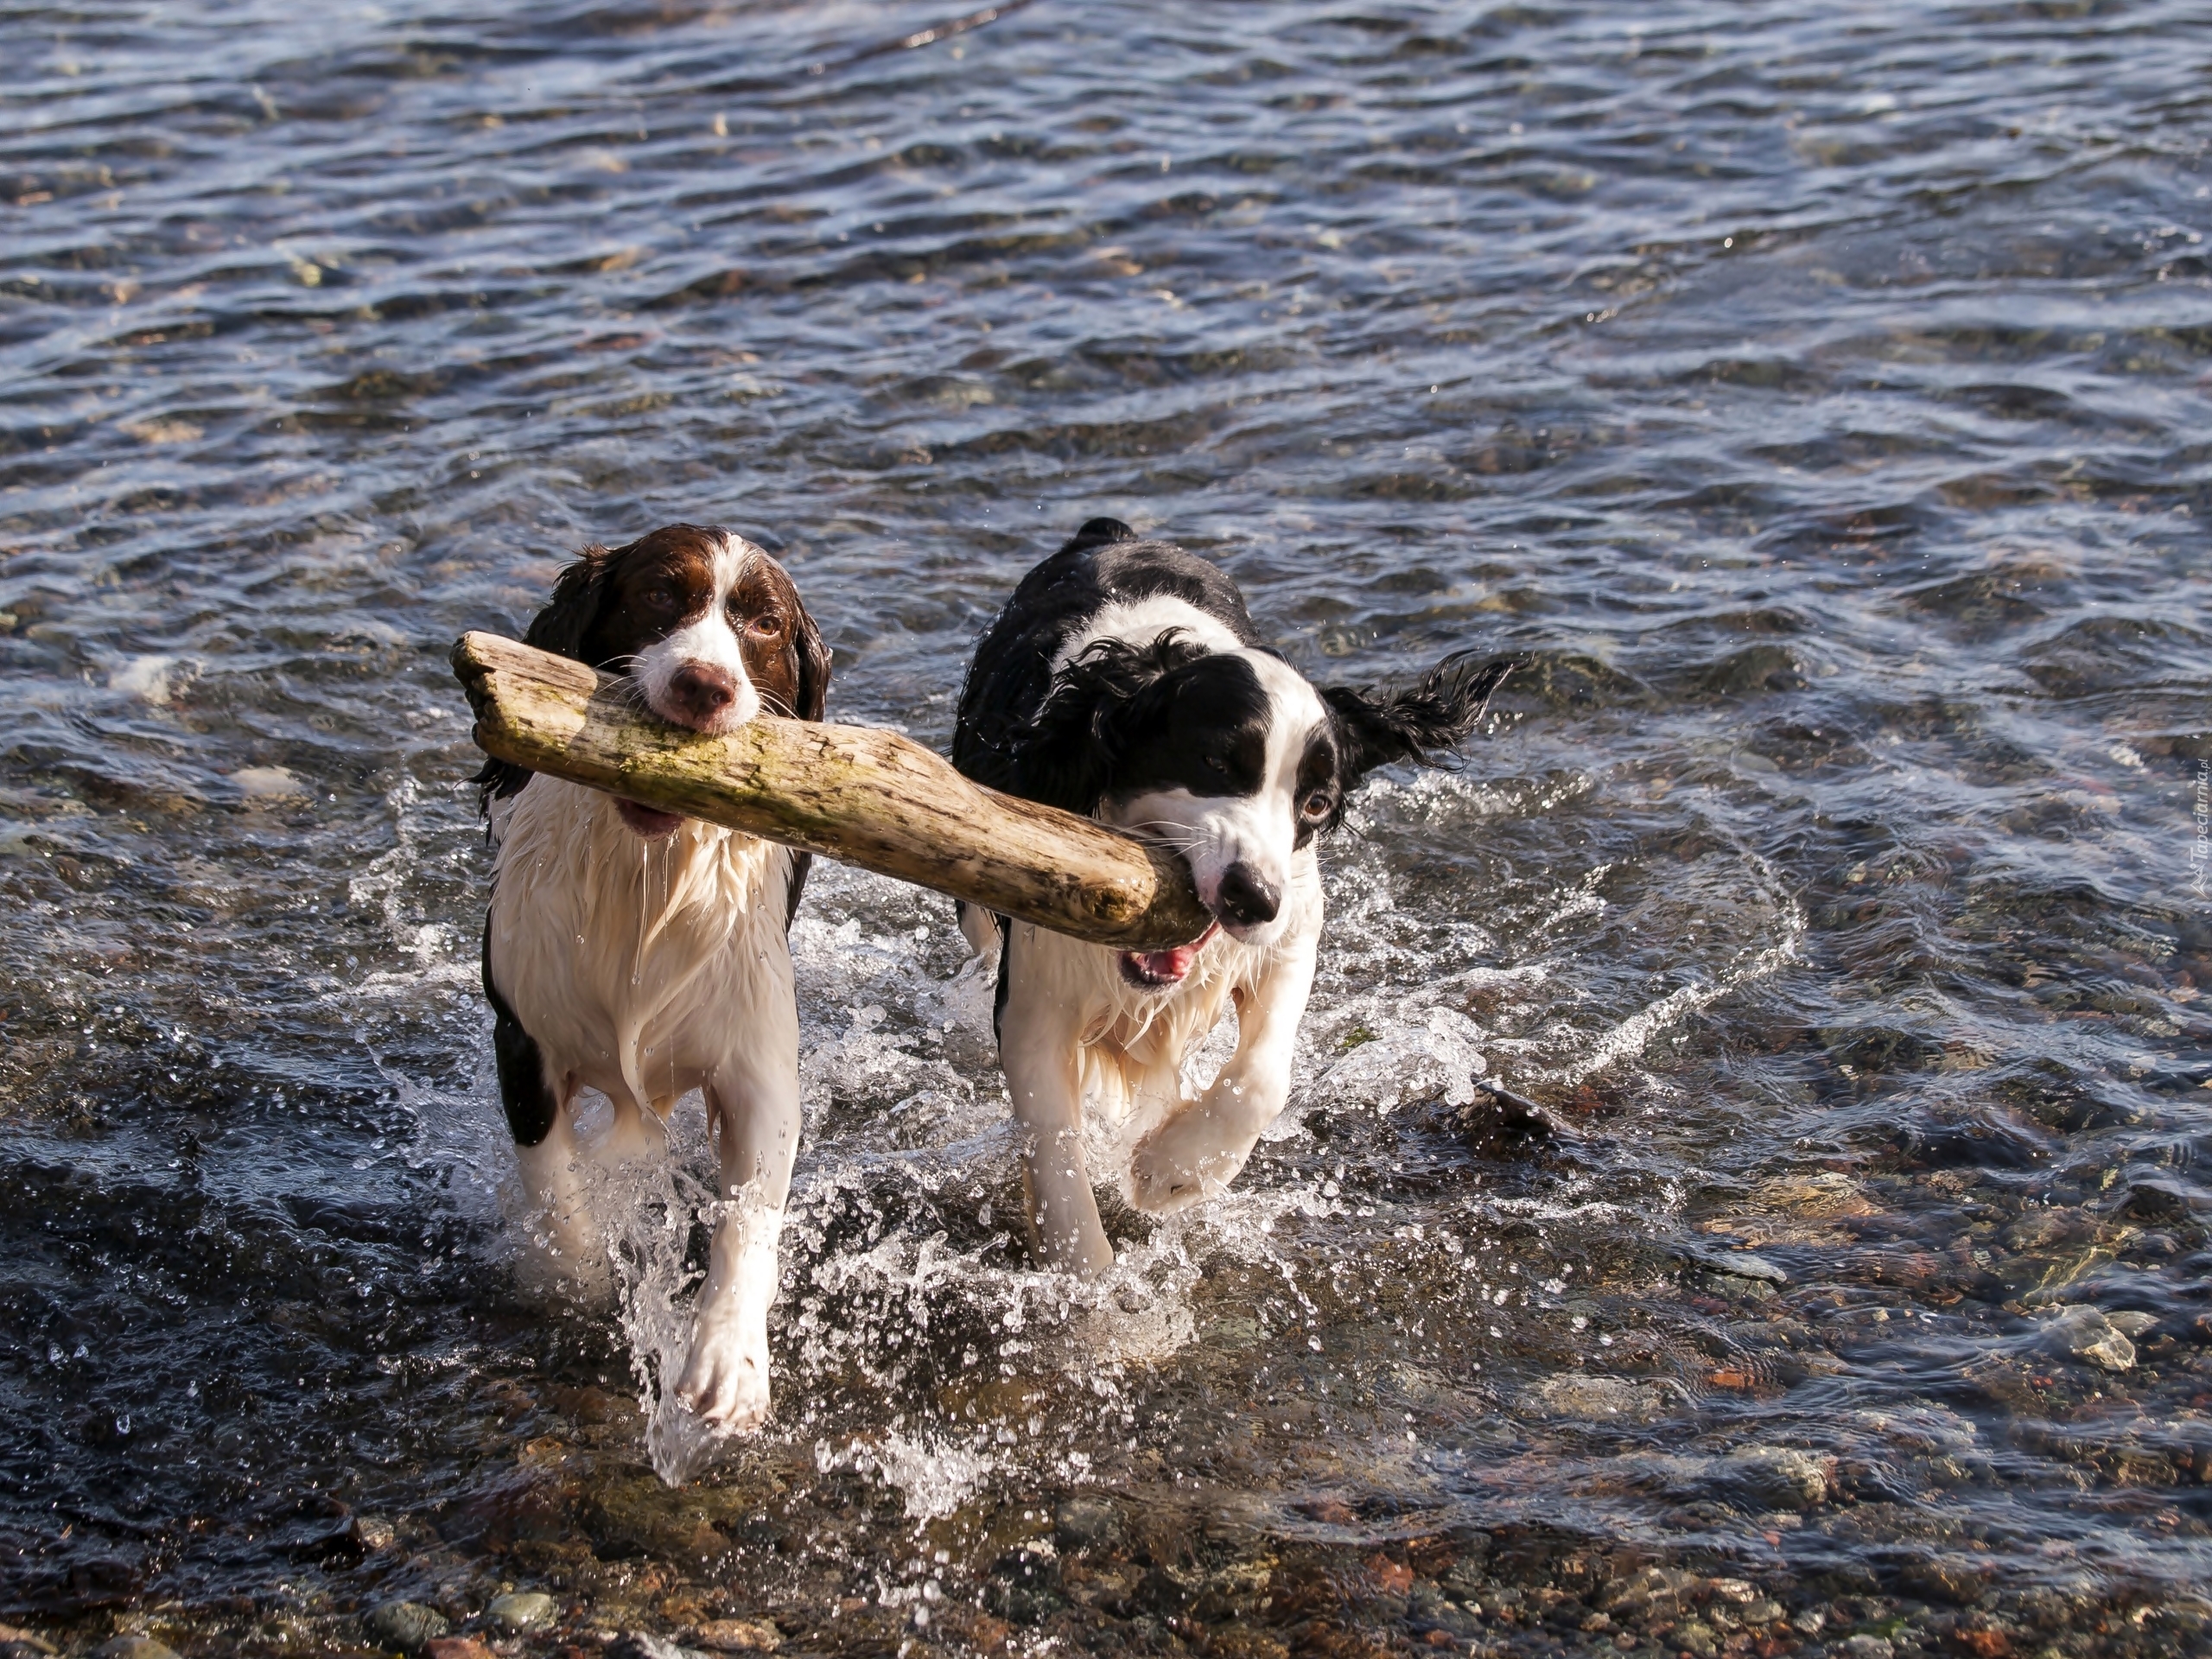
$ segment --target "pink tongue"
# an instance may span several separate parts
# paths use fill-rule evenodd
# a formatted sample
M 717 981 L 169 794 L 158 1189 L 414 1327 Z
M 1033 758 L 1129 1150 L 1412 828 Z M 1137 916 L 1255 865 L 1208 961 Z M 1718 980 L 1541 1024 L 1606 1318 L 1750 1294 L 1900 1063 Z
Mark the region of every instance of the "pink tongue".
M 1148 953 L 1123 952 L 1124 959 L 1136 967 L 1146 978 L 1160 982 L 1175 982 L 1186 976 L 1200 951 L 1217 930 L 1217 924 L 1213 924 L 1197 941 L 1166 950 Z

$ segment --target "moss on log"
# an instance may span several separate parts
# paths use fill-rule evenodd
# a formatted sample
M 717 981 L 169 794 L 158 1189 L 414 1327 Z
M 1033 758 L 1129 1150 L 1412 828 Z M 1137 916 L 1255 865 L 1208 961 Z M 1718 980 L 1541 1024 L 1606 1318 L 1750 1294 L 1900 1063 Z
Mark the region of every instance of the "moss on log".
M 933 752 L 889 731 L 761 716 L 728 735 L 708 736 L 659 721 L 625 693 L 621 682 L 584 665 L 487 632 L 468 632 L 456 643 L 450 659 L 476 713 L 475 741 L 492 757 L 670 811 L 694 817 L 915 883 L 1077 938 L 1123 950 L 1161 950 L 1196 939 L 1211 919 L 1197 899 L 1185 866 L 1171 853 L 1090 820 L 975 785 Z

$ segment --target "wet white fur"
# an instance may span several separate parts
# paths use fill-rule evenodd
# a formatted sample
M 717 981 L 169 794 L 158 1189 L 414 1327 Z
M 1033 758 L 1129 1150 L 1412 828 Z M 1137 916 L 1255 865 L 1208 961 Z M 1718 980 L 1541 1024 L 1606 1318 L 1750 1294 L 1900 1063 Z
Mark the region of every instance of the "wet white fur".
M 746 670 L 740 639 L 731 624 L 727 601 L 754 557 L 766 557 L 761 550 L 741 538 L 726 534 L 712 561 L 713 594 L 702 613 L 633 657 L 629 671 L 649 705 L 665 718 L 679 719 L 669 690 L 677 674 L 686 666 L 706 665 L 726 671 L 737 689 L 734 701 L 701 728 L 716 734 L 731 732 L 755 717 L 761 710 L 760 698 Z
M 1237 652 L 1241 645 L 1233 632 L 1217 618 L 1179 598 L 1162 594 L 1135 601 L 1115 601 L 1098 610 L 1085 626 L 1074 632 L 1055 654 L 1052 666 L 1057 674 L 1084 650 L 1100 640 L 1110 639 L 1134 645 L 1148 645 L 1168 629 L 1179 629 L 1211 652 Z
M 718 1141 L 722 1196 L 733 1201 L 717 1225 L 679 1392 L 705 1421 L 732 1429 L 757 1426 L 769 1412 L 766 1315 L 778 1283 L 777 1243 L 800 1125 L 794 978 L 785 932 L 791 855 L 785 849 L 693 819 L 652 842 L 625 828 L 609 796 L 538 775 L 512 800 L 498 849 L 487 945 L 493 981 L 540 1049 L 558 1114 L 546 1140 L 518 1154 L 526 1197 L 543 1211 L 555 1264 L 587 1281 L 603 1274 L 604 1248 L 588 1211 L 582 1158 L 609 1166 L 660 1147 L 658 1123 L 689 1089 L 702 1088 Z M 573 1104 L 581 1089 L 597 1089 L 614 1109 L 613 1130 L 588 1149 L 575 1135 Z
M 1276 938 L 1258 947 L 1217 932 L 1201 950 L 1186 978 L 1169 988 L 1138 988 L 1123 979 L 1115 951 L 1016 922 L 1007 938 L 1008 988 L 1001 1023 L 1001 1054 L 1016 1119 L 1024 1130 L 1025 1179 L 1033 1228 L 1052 1265 L 1090 1274 L 1103 1271 L 1113 1261 L 1090 1184 L 1093 1166 L 1108 1167 L 1136 1208 L 1168 1213 L 1226 1189 L 1287 1100 L 1296 1030 L 1311 988 L 1324 910 L 1318 868 L 1310 845 L 1291 860 Z M 1184 1092 L 1182 1064 L 1233 1003 L 1238 1020 L 1238 1046 L 1212 1084 L 1195 1100 Z M 970 909 L 963 918 L 978 948 L 992 947 L 987 916 Z
M 1326 712 L 1304 677 L 1268 654 L 1243 648 L 1220 621 L 1182 601 L 1160 597 L 1106 607 L 1055 658 L 1059 667 L 1101 637 L 1146 644 L 1166 627 L 1185 627 L 1202 644 L 1249 660 L 1274 706 L 1261 791 L 1251 797 L 1202 798 L 1176 788 L 1111 804 L 1103 817 L 1174 845 L 1191 865 L 1201 899 L 1212 907 L 1229 866 L 1241 861 L 1282 891 L 1277 918 L 1262 926 L 1217 932 L 1200 950 L 1186 978 L 1169 988 L 1135 988 L 1122 976 L 1116 951 L 1018 923 L 1010 928 L 1000 1050 L 1016 1118 L 1025 1133 L 1025 1175 L 1033 1228 L 1052 1265 L 1089 1274 L 1103 1271 L 1114 1259 L 1099 1218 L 1090 1177 L 1093 1157 L 1112 1160 L 1128 1199 L 1142 1211 L 1169 1213 L 1224 1190 L 1243 1169 L 1258 1137 L 1287 1103 L 1296 1031 L 1310 992 L 1325 907 L 1313 846 L 1295 850 L 1296 772 L 1312 731 Z M 1215 1080 L 1196 1100 L 1184 1094 L 1182 1064 L 1233 1003 L 1238 1018 L 1238 1046 Z M 995 946 L 988 917 L 968 909 L 962 923 L 979 951 Z

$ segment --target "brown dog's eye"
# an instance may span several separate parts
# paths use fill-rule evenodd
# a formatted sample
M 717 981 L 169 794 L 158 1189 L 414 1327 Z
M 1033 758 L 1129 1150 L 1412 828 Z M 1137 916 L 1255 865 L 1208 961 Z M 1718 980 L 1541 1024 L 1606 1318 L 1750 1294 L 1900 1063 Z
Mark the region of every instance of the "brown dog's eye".
M 748 632 L 764 638 L 772 638 L 781 634 L 784 630 L 784 620 L 779 616 L 772 613 L 754 617 L 748 625 Z
M 657 582 L 646 588 L 643 596 L 643 602 L 649 608 L 657 612 L 664 612 L 673 609 L 677 600 L 674 588 L 666 582 Z
M 1326 790 L 1318 790 L 1307 795 L 1301 807 L 1301 815 L 1309 821 L 1318 821 L 1326 817 L 1332 809 L 1332 798 Z

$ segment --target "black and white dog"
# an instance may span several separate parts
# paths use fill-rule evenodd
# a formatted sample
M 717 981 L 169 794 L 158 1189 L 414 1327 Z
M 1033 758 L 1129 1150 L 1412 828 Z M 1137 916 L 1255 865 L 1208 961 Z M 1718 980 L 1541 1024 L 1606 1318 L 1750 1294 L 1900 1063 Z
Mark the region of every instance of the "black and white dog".
M 528 1201 L 541 1213 L 549 1266 L 586 1282 L 604 1276 L 605 1250 L 587 1209 L 583 1158 L 612 1167 L 661 1143 L 645 1115 L 664 1116 L 693 1087 L 704 1090 L 730 1211 L 717 1226 L 678 1394 L 704 1421 L 727 1430 L 759 1424 L 769 1408 L 766 1315 L 778 1285 L 777 1244 L 800 1126 L 796 987 L 785 936 L 809 867 L 804 854 L 493 760 L 479 774 L 498 848 L 484 949 L 484 985 L 493 1012 L 498 1078 Z M 665 720 L 709 734 L 731 731 L 763 711 L 817 721 L 824 711 L 830 656 L 790 577 L 762 548 L 721 529 L 676 524 L 615 549 L 594 546 L 565 569 L 525 636 L 528 644 L 627 677 L 639 701 Z M 571 1110 L 581 1089 L 596 1089 L 613 1105 L 614 1126 L 594 1146 L 579 1141 Z
M 1099 518 L 1025 577 L 979 645 L 960 701 L 952 758 L 961 772 L 988 786 L 1091 817 L 1176 849 L 1216 922 L 1199 940 L 1158 953 L 1117 952 L 963 906 L 961 925 L 978 952 L 1000 950 L 997 1021 L 1001 1058 L 1024 1146 L 1029 1219 L 1039 1250 L 1053 1267 L 1093 1274 L 1112 1263 L 1087 1169 L 1086 1138 L 1127 1160 L 1127 1195 L 1141 1210 L 1170 1212 L 1228 1185 L 1287 1099 L 1295 1036 L 1314 971 L 1324 908 L 1313 839 L 1339 823 L 1347 796 L 1376 766 L 1402 760 L 1431 764 L 1473 729 L 1507 666 L 1455 655 L 1402 690 L 1313 685 L 1262 642 L 1235 585 L 1216 568 L 1187 552 Z M 1184 1097 L 1183 1063 L 1233 1002 L 1238 1020 L 1236 1052 L 1200 1099 Z

